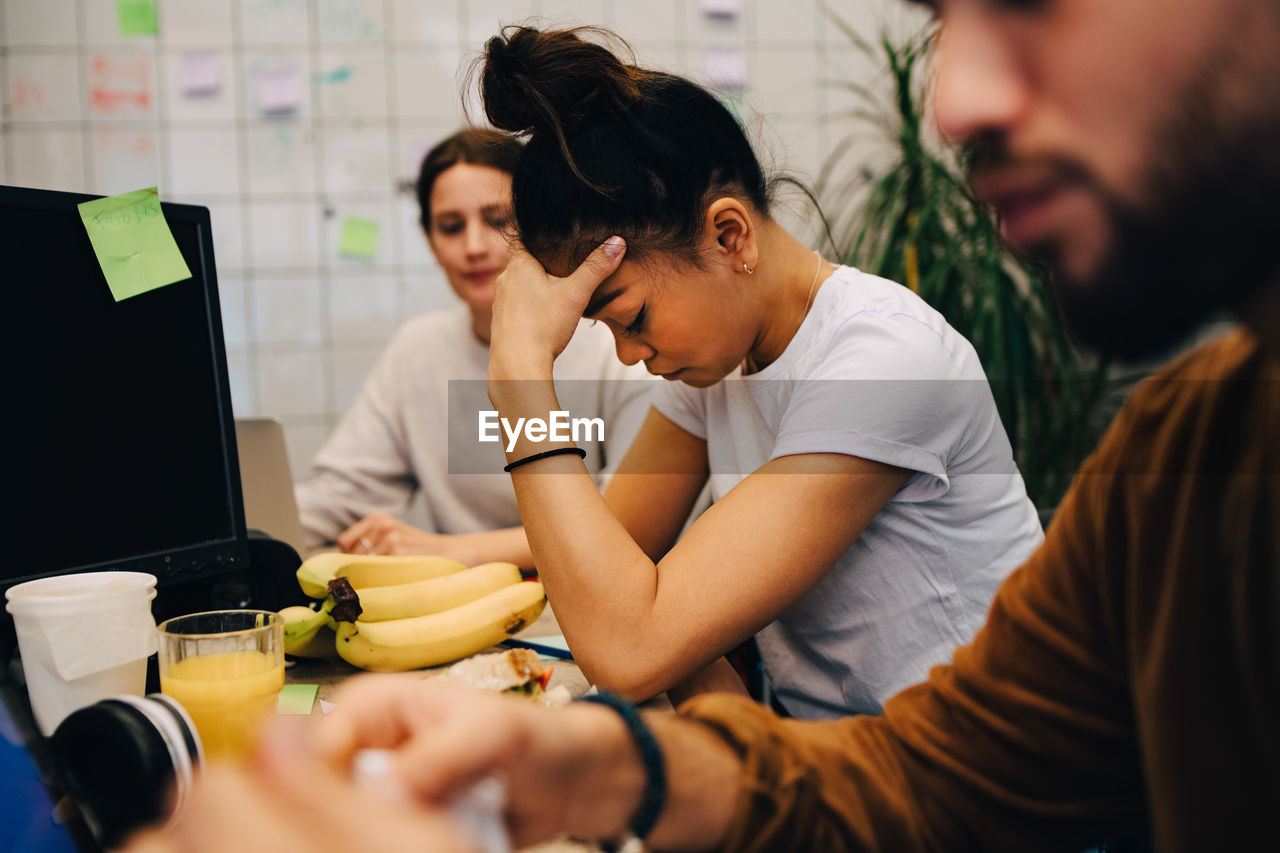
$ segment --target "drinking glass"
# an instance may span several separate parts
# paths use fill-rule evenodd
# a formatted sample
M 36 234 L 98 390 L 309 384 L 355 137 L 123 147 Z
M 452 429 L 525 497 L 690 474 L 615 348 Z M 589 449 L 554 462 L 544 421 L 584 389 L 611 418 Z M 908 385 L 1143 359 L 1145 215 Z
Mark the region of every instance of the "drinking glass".
M 254 610 L 228 610 L 197 613 L 170 619 L 158 625 L 161 691 L 180 702 L 193 719 L 207 758 L 244 762 L 255 745 L 257 734 L 266 717 L 273 713 L 279 692 L 284 685 L 283 620 L 276 612 Z

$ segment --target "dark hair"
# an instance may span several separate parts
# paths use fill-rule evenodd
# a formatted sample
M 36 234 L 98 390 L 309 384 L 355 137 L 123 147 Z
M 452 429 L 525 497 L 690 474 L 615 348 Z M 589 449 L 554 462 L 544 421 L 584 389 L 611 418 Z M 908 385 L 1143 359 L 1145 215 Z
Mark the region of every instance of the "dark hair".
M 587 33 L 627 48 L 620 38 L 596 27 L 557 31 L 515 26 L 488 40 L 480 73 L 481 96 L 486 114 L 493 126 L 529 137 L 513 177 L 513 209 L 525 249 L 542 261 L 550 254 L 576 265 L 597 244 L 615 233 L 626 238 L 630 260 L 652 250 L 672 252 L 697 265 L 696 248 L 702 233 L 703 215 L 714 194 L 739 197 L 767 216 L 769 212 L 768 183 L 743 131 L 730 112 L 707 90 L 679 76 L 642 69 L 625 62 L 604 46 L 580 37 Z
M 494 168 L 514 175 L 523 145 L 511 134 L 484 128 L 466 128 L 437 143 L 425 156 L 421 165 L 415 188 L 420 210 L 420 220 L 424 227 L 430 228 L 430 197 L 437 178 L 446 170 L 459 163 L 466 163 Z

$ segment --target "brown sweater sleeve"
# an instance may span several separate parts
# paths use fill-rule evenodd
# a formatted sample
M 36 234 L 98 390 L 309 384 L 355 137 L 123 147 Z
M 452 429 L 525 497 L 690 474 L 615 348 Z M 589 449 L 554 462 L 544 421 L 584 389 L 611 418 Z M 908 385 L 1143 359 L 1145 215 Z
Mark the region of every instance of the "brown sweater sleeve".
M 1078 849 L 1143 825 L 1144 795 L 1122 647 L 1123 582 L 1105 571 L 1103 553 L 1124 553 L 1123 524 L 1113 524 L 1107 513 L 1122 512 L 1115 475 L 1133 422 L 1122 413 L 1063 501 L 1043 547 L 1002 585 L 983 628 L 971 644 L 958 650 L 951 665 L 934 667 L 928 680 L 890 699 L 882 716 L 819 722 L 782 720 L 746 700 L 711 695 L 690 700 L 680 712 L 711 728 L 737 751 L 744 763 L 742 789 L 725 850 Z

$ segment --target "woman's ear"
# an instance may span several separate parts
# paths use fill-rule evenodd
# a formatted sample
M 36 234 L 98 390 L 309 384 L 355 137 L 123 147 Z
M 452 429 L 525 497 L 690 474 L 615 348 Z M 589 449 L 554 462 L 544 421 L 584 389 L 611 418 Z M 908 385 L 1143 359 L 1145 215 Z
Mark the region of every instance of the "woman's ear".
M 720 197 L 707 208 L 705 227 L 708 233 L 713 235 L 719 248 L 736 271 L 753 272 L 758 262 L 758 249 L 754 224 L 746 206 L 740 200 L 730 197 Z

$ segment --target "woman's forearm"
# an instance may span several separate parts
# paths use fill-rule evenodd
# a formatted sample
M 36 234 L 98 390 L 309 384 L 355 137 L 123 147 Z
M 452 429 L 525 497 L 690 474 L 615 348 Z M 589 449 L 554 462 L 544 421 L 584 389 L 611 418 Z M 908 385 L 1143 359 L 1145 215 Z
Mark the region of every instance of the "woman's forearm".
M 673 706 L 678 706 L 685 701 L 697 695 L 707 693 L 733 693 L 745 696 L 749 695 L 744 683 L 727 659 L 721 656 L 705 668 L 667 689 L 667 696 Z
M 458 534 L 455 538 L 464 540 L 465 551 L 471 555 L 470 559 L 463 561 L 470 565 L 487 562 L 511 562 L 522 568 L 532 568 L 534 564 L 523 526 L 511 527 L 465 534 Z
M 561 626 L 584 672 L 595 682 L 618 689 L 636 698 L 646 698 L 680 677 L 664 671 L 639 671 L 651 657 L 642 653 L 645 637 L 656 632 L 651 617 L 657 584 L 657 569 L 609 509 L 580 459 L 567 455 L 542 459 L 514 469 L 511 475 L 529 547 Z M 550 380 L 495 380 L 491 375 L 490 396 L 501 417 L 514 424 L 520 418 L 546 418 L 560 407 Z M 572 442 L 535 441 L 522 431 L 508 455 L 509 463 L 557 447 L 572 446 Z M 652 687 L 656 676 L 662 686 Z
M 906 479 L 908 471 L 843 454 L 802 454 L 775 459 L 740 483 L 707 511 L 657 564 L 638 545 L 595 488 L 580 459 L 567 455 L 551 456 L 514 469 L 512 478 L 533 556 L 578 662 L 592 680 L 638 699 L 647 698 L 696 673 L 771 620 L 806 593 L 839 558 Z M 544 417 L 559 406 L 550 379 L 491 384 L 491 399 L 507 419 Z M 556 445 L 519 436 L 508 457 L 514 462 Z

